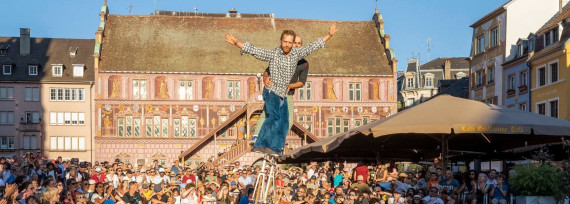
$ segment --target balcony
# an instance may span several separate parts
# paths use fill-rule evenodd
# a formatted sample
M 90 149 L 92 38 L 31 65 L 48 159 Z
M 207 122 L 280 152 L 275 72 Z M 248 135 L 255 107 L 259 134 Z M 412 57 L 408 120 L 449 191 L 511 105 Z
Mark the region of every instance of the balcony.
M 527 91 L 528 89 L 529 88 L 525 85 L 520 86 L 518 87 L 519 91 L 519 93 L 523 93 Z
M 515 93 L 515 89 L 508 89 L 506 93 L 507 93 L 507 96 L 514 96 L 516 92 Z
M 21 122 L 18 130 L 21 132 L 40 132 L 41 130 L 41 123 L 33 123 Z

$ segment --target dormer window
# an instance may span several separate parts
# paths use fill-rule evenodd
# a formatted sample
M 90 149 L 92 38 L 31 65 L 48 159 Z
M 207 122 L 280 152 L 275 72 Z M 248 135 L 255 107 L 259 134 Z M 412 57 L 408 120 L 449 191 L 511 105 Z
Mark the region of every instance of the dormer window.
M 7 53 L 8 48 L 12 47 L 11 46 L 11 45 L 6 46 L 2 45 L 0 45 L 0 54 L 3 55 Z
M 84 65 L 82 64 L 74 64 L 73 67 L 73 76 L 76 77 L 83 77 L 84 71 Z
M 38 66 L 36 65 L 29 65 L 28 69 L 29 73 L 30 76 L 34 76 L 38 75 Z
M 550 30 L 545 33 L 544 34 L 544 46 L 546 47 L 551 45 L 559 41 L 559 32 L 558 27 L 556 27 Z
M 52 68 L 52 77 L 60 77 L 62 76 L 62 72 L 63 70 L 62 65 L 53 65 Z
M 12 66 L 10 65 L 3 65 L 2 67 L 3 75 L 11 75 L 12 73 Z

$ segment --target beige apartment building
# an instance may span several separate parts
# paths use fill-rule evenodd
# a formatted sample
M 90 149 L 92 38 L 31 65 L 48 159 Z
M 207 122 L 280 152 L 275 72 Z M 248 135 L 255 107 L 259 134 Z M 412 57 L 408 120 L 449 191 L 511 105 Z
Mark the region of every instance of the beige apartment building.
M 0 156 L 9 157 L 20 156 L 28 152 L 41 153 L 44 157 L 53 158 L 61 156 L 65 159 L 74 158 L 89 161 L 93 160 L 93 155 L 91 142 L 92 134 L 91 114 L 93 107 L 92 101 L 93 69 L 93 63 L 92 52 L 94 48 L 94 39 L 76 39 L 34 38 L 30 37 L 30 28 L 21 28 L 19 37 L 0 37 L 0 64 L 2 68 L 0 75 Z

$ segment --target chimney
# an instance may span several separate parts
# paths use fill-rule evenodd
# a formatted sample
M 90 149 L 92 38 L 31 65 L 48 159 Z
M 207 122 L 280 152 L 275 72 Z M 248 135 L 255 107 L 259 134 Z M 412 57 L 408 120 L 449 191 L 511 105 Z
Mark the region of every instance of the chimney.
M 30 53 L 30 29 L 28 28 L 20 28 L 20 55 L 29 55 Z
M 444 65 L 444 79 L 451 79 L 451 63 L 449 59 L 446 59 Z
M 385 49 L 389 49 L 390 48 L 389 44 L 390 46 L 390 39 L 391 39 L 389 34 L 386 34 L 385 37 Z

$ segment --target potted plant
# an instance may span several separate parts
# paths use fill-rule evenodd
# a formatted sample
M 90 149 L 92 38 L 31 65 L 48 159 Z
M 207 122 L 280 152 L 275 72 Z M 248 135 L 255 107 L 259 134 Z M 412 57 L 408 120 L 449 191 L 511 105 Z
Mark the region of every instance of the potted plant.
M 565 198 L 565 185 L 563 181 L 563 173 L 556 167 L 546 162 L 545 162 L 536 166 L 523 166 L 515 167 L 515 175 L 508 180 L 510 184 L 517 194 L 516 201 L 517 204 L 532 203 L 561 203 Z

